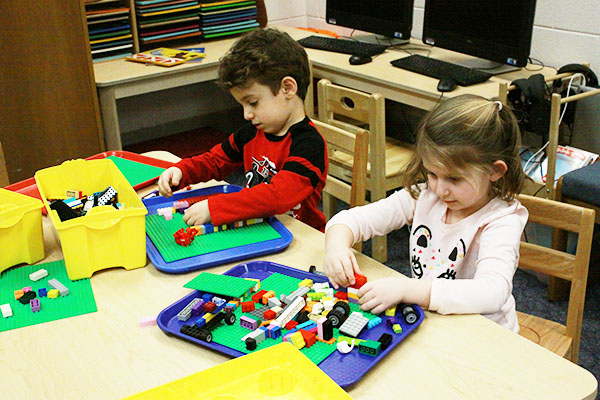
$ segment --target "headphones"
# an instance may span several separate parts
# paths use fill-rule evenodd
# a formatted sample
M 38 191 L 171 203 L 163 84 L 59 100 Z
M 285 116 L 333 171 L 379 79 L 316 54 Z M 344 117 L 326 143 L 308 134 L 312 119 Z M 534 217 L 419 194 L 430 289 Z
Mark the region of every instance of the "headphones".
M 551 89 L 545 82 L 543 75 L 539 74 L 535 74 L 526 79 L 518 79 L 512 82 L 517 88 L 508 93 L 508 101 L 519 121 L 520 126 L 522 130 L 532 132 L 542 136 L 547 140 L 548 133 L 549 129 L 551 102 L 550 98 L 553 93 L 560 93 L 562 98 L 567 95 L 567 89 L 560 91 L 563 86 L 563 79 L 554 79 Z M 585 78 L 586 86 L 598 88 L 598 78 L 590 68 L 580 64 L 568 64 L 558 69 L 557 74 L 568 73 L 581 73 Z M 562 122 L 569 125 L 574 122 L 576 106 L 576 102 L 570 102 L 563 116 Z M 570 95 L 575 94 L 571 90 Z M 561 107 L 567 107 L 566 103 Z

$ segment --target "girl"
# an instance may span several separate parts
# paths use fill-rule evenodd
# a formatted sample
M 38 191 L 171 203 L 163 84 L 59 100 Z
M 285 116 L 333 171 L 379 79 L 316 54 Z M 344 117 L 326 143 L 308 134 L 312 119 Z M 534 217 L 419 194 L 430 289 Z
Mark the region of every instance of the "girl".
M 519 330 L 512 290 L 512 279 L 518 263 L 520 238 L 528 217 L 528 212 L 515 198 L 522 188 L 524 177 L 518 153 L 520 134 L 517 121 L 512 112 L 498 102 L 471 95 L 463 95 L 445 101 L 424 118 L 418 129 L 415 153 L 406 173 L 403 189 L 378 202 L 340 212 L 329 221 L 326 228 L 324 270 L 335 288 L 354 284 L 354 272 L 361 273 L 350 247 L 355 243 L 410 225 L 410 260 L 413 279 L 403 277 L 382 279 L 366 283 L 359 291 L 361 309 L 377 314 L 398 303 L 411 303 L 442 314 L 479 313 L 515 332 Z

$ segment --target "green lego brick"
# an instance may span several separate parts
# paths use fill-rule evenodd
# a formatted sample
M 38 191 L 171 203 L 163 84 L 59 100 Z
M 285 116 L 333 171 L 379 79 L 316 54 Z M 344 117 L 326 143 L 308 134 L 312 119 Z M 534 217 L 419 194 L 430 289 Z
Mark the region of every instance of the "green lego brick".
M 89 278 L 75 281 L 71 281 L 68 277 L 63 260 L 53 262 L 34 265 L 28 265 L 12 268 L 3 272 L 0 276 L 0 304 L 10 304 L 14 316 L 6 318 L 0 318 L 0 332 L 60 319 L 98 311 Z M 32 312 L 29 304 L 22 304 L 14 298 L 14 291 L 29 286 L 36 291 L 37 299 L 39 299 L 41 308 L 39 312 Z M 37 295 L 38 289 L 43 288 L 51 289 L 48 284 L 49 279 L 56 279 L 69 289 L 70 295 L 53 299 Z M 40 269 L 48 270 L 48 276 L 36 281 L 30 280 L 28 275 Z
M 185 247 L 176 243 L 172 235 L 180 229 L 188 227 L 181 214 L 175 213 L 172 220 L 166 220 L 161 216 L 154 214 L 146 216 L 146 232 L 162 256 L 165 262 L 170 262 L 223 250 L 280 238 L 280 234 L 267 222 L 260 223 L 197 236 L 190 245 Z
M 150 180 L 159 176 L 165 169 L 160 167 L 153 166 L 115 156 L 106 157 L 114 162 L 117 167 L 123 174 L 128 182 L 133 186 L 135 186 L 139 184 Z
M 245 293 L 249 291 L 252 287 L 256 285 L 256 282 L 254 281 L 232 276 L 215 274 L 207 272 L 203 272 L 187 283 L 183 286 L 186 288 L 197 290 L 218 295 L 227 296 L 235 298 L 241 297 Z

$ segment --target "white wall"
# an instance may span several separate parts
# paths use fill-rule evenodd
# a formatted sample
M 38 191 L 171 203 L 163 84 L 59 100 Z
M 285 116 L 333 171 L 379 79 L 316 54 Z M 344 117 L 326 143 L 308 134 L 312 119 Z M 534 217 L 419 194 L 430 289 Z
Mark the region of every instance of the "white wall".
M 559 0 L 538 0 L 532 42 L 531 57 L 538 59 L 546 65 L 558 68 L 569 63 L 581 63 L 588 62 L 597 75 L 600 75 L 600 0 L 570 0 L 566 2 Z M 270 24 L 277 24 L 293 26 L 304 26 L 334 31 L 341 34 L 350 34 L 350 30 L 330 25 L 325 22 L 325 0 L 265 0 Z M 415 0 L 412 36 L 421 38 L 423 16 L 424 12 L 424 0 Z

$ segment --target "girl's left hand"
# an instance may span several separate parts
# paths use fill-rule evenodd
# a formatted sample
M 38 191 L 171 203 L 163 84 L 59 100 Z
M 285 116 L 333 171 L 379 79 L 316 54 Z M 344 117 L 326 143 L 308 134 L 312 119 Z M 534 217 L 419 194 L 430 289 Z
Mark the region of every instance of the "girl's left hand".
M 185 223 L 191 226 L 204 224 L 212 222 L 211 221 L 210 213 L 207 200 L 203 200 L 194 204 L 185 210 L 183 217 Z

